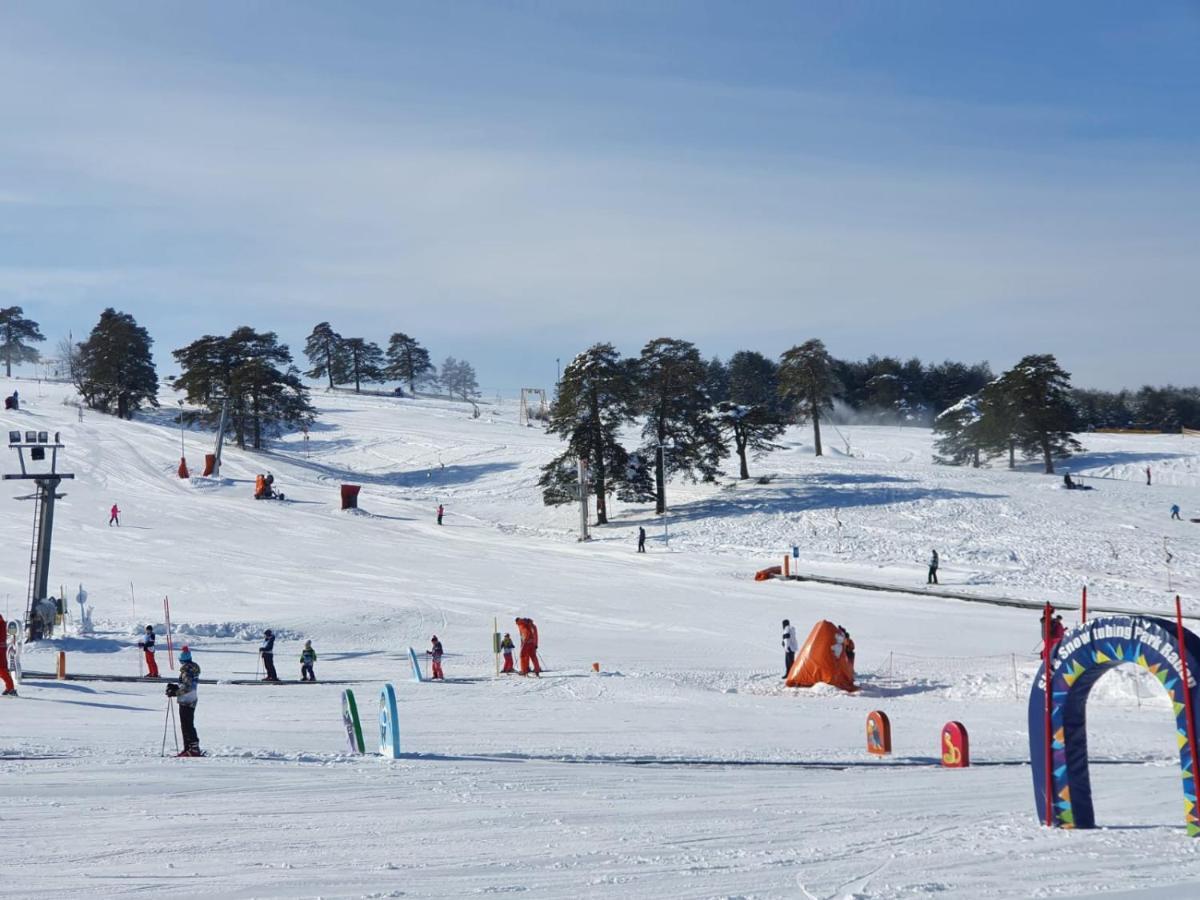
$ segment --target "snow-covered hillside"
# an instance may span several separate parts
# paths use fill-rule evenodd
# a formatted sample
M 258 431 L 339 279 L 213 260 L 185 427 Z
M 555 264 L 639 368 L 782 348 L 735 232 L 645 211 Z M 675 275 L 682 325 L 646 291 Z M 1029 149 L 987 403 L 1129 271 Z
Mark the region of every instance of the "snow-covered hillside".
M 61 467 L 76 474 L 57 510 L 52 581 L 72 597 L 85 587 L 99 633 L 28 647 L 24 667 L 48 672 L 61 648 L 72 672 L 137 675 L 136 631 L 163 622 L 162 597 L 208 679 L 254 679 L 260 630 L 274 628 L 282 676 L 295 679 L 303 640 L 315 643 L 318 679 L 351 681 L 370 727 L 382 683 L 396 683 L 405 756 L 398 762 L 346 754 L 338 685 L 202 685 L 197 721 L 207 760 L 160 758 L 166 702 L 159 683 L 25 681 L 18 700 L 0 703 L 4 831 L 27 840 L 9 855 L 0 895 L 218 897 L 559 896 L 952 897 L 1088 896 L 1105 889 L 1151 898 L 1200 878 L 1196 843 L 1185 836 L 1170 708 L 1159 686 L 1118 670 L 1097 686 L 1090 716 L 1096 812 L 1111 830 L 1048 833 L 1035 822 L 1024 716 L 1039 629 L 1036 612 L 920 596 L 929 549 L 940 550 L 943 586 L 980 595 L 1074 602 L 1086 581 L 1092 603 L 1167 613 L 1176 591 L 1200 614 L 1200 471 L 1200 441 L 1171 436 L 1083 435 L 1087 452 L 1068 467 L 1094 490 L 1066 492 L 1057 475 L 933 466 L 928 430 L 844 427 L 828 457 L 814 459 L 806 429 L 785 434 L 786 448 L 752 465 L 770 483 L 671 484 L 666 525 L 646 508 L 613 504 L 614 522 L 577 544 L 574 509 L 543 507 L 536 484 L 540 466 L 560 450 L 557 439 L 517 424 L 517 404 L 484 404 L 479 419 L 460 403 L 315 393 L 321 421 L 258 455 L 227 447 L 221 481 L 176 478 L 180 440 L 173 402 L 138 422 L 77 413 L 69 388 L 19 383 L 26 409 L 2 415 L 6 429 L 60 431 L 67 446 Z M 822 617 L 844 624 L 858 643 L 859 695 L 784 689 L 778 623 L 787 616 L 803 634 Z M 539 680 L 494 678 L 492 623 L 514 633 L 518 614 L 537 620 L 547 675 Z M 32 507 L 10 500 L 0 548 L 7 615 L 23 617 Z M 802 571 L 912 587 L 910 595 L 751 579 L 798 544 Z M 968 725 L 976 767 L 954 772 L 935 767 L 940 726 L 950 719 Z M 447 684 L 410 682 L 407 648 L 424 650 L 435 633 L 446 645 Z M 864 717 L 877 707 L 892 717 L 896 755 L 883 766 L 864 752 Z M 287 502 L 253 501 L 254 475 L 270 470 Z M 198 470 L 213 436 L 186 433 L 187 463 Z M 362 485 L 359 512 L 338 509 L 342 483 Z M 637 526 L 647 527 L 650 553 L 633 553 Z M 113 502 L 123 510 L 120 528 L 106 525 Z

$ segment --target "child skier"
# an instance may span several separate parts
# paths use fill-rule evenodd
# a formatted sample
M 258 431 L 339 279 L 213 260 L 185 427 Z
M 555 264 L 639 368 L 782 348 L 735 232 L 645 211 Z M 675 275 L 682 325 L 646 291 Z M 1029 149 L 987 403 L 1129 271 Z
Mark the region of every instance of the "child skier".
M 143 652 L 147 668 L 147 677 L 155 678 L 159 678 L 159 672 L 154 655 L 155 641 L 156 640 L 153 626 L 147 625 L 141 640 L 137 645 Z
M 120 512 L 117 504 L 115 502 L 110 509 L 110 515 L 109 526 L 111 526 L 115 523 L 119 528 L 120 524 L 119 518 Z
M 3 644 L 0 656 L 0 680 L 6 685 L 2 696 L 18 696 L 8 666 L 8 627 L 4 618 L 0 615 L 0 636 Z
M 183 738 L 184 748 L 178 755 L 182 757 L 196 757 L 203 756 L 194 723 L 195 711 L 198 700 L 198 690 L 200 667 L 194 662 L 188 646 L 184 645 L 179 656 L 180 664 L 180 682 L 168 684 L 166 691 L 168 697 L 174 697 L 178 703 L 180 722 Z
M 431 648 L 427 653 L 432 659 L 432 680 L 444 680 L 444 675 L 441 662 L 443 655 L 443 646 L 435 634 L 431 639 Z
M 502 674 L 510 674 L 514 672 L 513 657 L 513 653 L 515 645 L 509 633 L 505 633 L 500 644 L 500 648 L 504 658 L 504 662 L 502 670 Z
M 315 682 L 315 678 L 313 666 L 317 658 L 317 654 L 313 648 L 311 640 L 306 640 L 304 647 L 300 656 L 301 668 L 301 680 Z

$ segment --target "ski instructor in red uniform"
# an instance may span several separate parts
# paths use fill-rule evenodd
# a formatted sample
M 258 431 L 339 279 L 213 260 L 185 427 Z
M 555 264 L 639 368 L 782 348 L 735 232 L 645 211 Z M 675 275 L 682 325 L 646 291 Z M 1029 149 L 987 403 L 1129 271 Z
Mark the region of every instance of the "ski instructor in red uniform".
M 2 637 L 2 652 L 0 652 L 0 679 L 5 684 L 4 696 L 18 696 L 8 668 L 8 627 L 4 617 L 0 614 L 0 637 Z
M 520 657 L 520 675 L 528 675 L 531 667 L 535 676 L 540 677 L 541 667 L 537 656 L 538 640 L 537 628 L 532 619 L 526 618 L 516 618 L 515 621 L 521 637 Z

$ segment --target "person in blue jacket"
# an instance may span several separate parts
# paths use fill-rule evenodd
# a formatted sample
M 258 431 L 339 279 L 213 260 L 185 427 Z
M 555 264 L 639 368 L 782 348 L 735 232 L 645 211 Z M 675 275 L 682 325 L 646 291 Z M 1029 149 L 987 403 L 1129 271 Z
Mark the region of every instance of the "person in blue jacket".
M 264 681 L 279 681 L 273 661 L 273 650 L 275 639 L 274 635 L 271 629 L 266 629 L 263 635 L 263 639 L 259 650 L 260 654 L 266 674 Z

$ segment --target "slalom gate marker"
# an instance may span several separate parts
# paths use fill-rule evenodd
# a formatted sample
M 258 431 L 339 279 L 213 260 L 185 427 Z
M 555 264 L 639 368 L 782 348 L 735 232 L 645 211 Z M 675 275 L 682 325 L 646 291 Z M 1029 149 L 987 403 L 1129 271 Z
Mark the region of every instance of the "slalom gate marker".
M 401 751 L 398 723 L 398 714 L 395 690 L 392 684 L 388 683 L 381 689 L 379 719 L 380 755 L 386 758 L 399 759 Z
M 866 722 L 867 752 L 877 755 L 889 755 L 892 751 L 892 745 L 890 721 L 886 713 L 877 710 L 869 713 Z
M 66 651 L 59 651 L 57 655 L 56 676 L 56 680 L 67 680 L 66 657 Z
M 421 683 L 425 681 L 417 654 L 414 648 L 410 647 L 409 650 L 410 659 L 412 667 L 413 679 L 416 683 Z
M 952 721 L 945 724 L 941 733 L 941 758 L 942 766 L 948 768 L 964 768 L 970 766 L 969 755 L 969 743 L 967 730 L 960 722 Z
M 350 688 L 342 691 L 342 714 L 351 753 L 360 754 L 365 753 L 365 748 L 357 706 L 353 692 Z
M 600 672 L 600 662 L 592 662 L 592 671 L 596 673 Z
M 1096 826 L 1089 779 L 1086 716 L 1086 706 L 1091 689 L 1104 673 L 1121 664 L 1138 665 L 1156 678 L 1170 696 L 1176 726 L 1187 834 L 1200 837 L 1200 820 L 1196 804 L 1194 713 L 1200 690 L 1192 673 L 1200 671 L 1200 637 L 1183 627 L 1181 608 L 1177 597 L 1176 621 L 1150 616 L 1117 615 L 1096 617 L 1066 633 L 1038 672 L 1031 689 L 1028 711 L 1031 765 L 1038 818 L 1050 827 L 1091 828 Z M 1045 726 L 1047 709 L 1051 727 Z M 1049 745 L 1049 765 L 1044 749 Z

